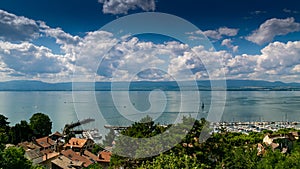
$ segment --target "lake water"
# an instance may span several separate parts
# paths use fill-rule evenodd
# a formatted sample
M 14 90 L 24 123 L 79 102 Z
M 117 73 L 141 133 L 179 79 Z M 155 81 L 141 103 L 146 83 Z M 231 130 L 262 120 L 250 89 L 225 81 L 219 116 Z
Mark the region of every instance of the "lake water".
M 188 115 L 202 117 L 206 118 L 209 114 L 211 101 L 211 92 L 205 91 L 200 92 L 199 98 L 195 98 L 194 92 L 189 92 L 169 91 L 165 92 L 159 91 L 152 92 L 144 91 L 116 91 L 112 93 L 108 91 L 98 91 L 94 92 L 86 91 L 67 92 L 61 91 L 38 91 L 22 92 L 4 91 L 0 93 L 0 113 L 8 117 L 12 125 L 24 119 L 29 121 L 29 119 L 35 112 L 42 112 L 49 115 L 53 123 L 53 127 L 52 131 L 62 131 L 65 124 L 86 118 L 93 118 L 97 121 L 81 126 L 85 129 L 90 128 L 99 128 L 102 133 L 106 133 L 103 125 L 118 125 L 125 126 L 137 121 L 144 116 L 149 115 L 158 122 L 162 124 L 173 123 L 184 115 Z M 220 97 L 215 97 L 213 105 L 218 110 L 222 110 L 222 103 L 226 103 L 224 112 L 216 112 L 215 116 L 220 116 L 219 119 L 223 121 L 280 121 L 284 120 L 293 121 L 300 121 L 300 91 L 227 91 L 226 98 L 223 92 L 219 92 Z M 205 107 L 202 110 L 202 101 Z

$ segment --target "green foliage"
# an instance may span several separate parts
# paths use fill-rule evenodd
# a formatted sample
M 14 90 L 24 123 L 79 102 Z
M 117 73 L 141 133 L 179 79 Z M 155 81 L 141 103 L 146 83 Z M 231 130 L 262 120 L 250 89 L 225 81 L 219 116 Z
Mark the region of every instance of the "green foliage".
M 2 144 L 5 144 L 9 142 L 9 140 L 8 133 L 10 128 L 9 125 L 8 118 L 3 115 L 0 114 L 0 148 L 3 149 L 4 145 Z
M 50 120 L 49 116 L 42 113 L 35 113 L 30 119 L 30 126 L 33 131 L 34 135 L 34 136 L 39 137 L 47 136 L 47 135 L 51 134 L 52 124 L 51 120 Z
M 85 169 L 103 169 L 103 168 L 100 164 L 96 163 L 91 165 L 90 165 Z
M 162 154 L 156 157 L 151 161 L 147 161 L 145 162 L 140 166 L 137 168 L 142 169 L 146 168 L 149 169 L 183 169 L 181 168 L 189 169 L 193 168 L 196 169 L 200 169 L 209 168 L 208 166 L 202 163 L 197 162 L 197 160 L 195 157 L 186 155 L 181 155 L 181 156 L 174 154 L 176 153 L 171 152 L 170 154 Z
M 218 163 L 216 167 L 217 168 L 227 168 L 246 169 L 255 169 L 257 164 L 260 160 L 260 158 L 261 157 L 257 156 L 257 152 L 256 148 L 242 147 L 238 147 L 234 148 L 228 152 L 225 158 L 223 158 L 222 162 Z
M 39 165 L 35 165 L 30 168 L 31 169 L 48 169 L 46 167 Z
M 152 137 L 167 130 L 174 133 L 186 132 L 186 136 L 182 139 L 180 143 L 176 145 L 170 150 L 163 153 L 157 156 L 141 159 L 134 158 L 137 157 L 143 153 L 147 153 L 151 150 L 141 149 L 144 151 L 139 151 L 141 144 L 137 144 L 136 142 L 128 142 L 125 137 L 117 137 L 116 147 L 115 152 L 121 149 L 124 152 L 129 152 L 133 153 L 133 158 L 129 158 L 113 155 L 111 159 L 111 167 L 114 168 L 122 166 L 126 168 L 148 168 L 152 169 L 161 168 L 228 168 L 246 169 L 267 168 L 276 168 L 280 169 L 287 168 L 300 168 L 300 141 L 293 143 L 293 149 L 290 153 L 286 154 L 268 149 L 264 155 L 257 155 L 257 144 L 262 143 L 265 133 L 263 132 L 259 133 L 253 132 L 248 134 L 224 132 L 211 135 L 204 143 L 199 138 L 200 134 L 207 133 L 211 131 L 207 126 L 210 125 L 204 119 L 196 120 L 190 117 L 184 117 L 182 121 L 183 122 L 169 128 L 162 128 L 161 127 L 148 119 L 143 119 L 143 123 L 136 123 L 121 133 L 127 136 L 139 138 L 149 138 L 150 141 L 143 144 L 152 149 L 165 148 L 155 144 L 166 140 L 171 141 L 176 139 L 177 135 L 173 134 L 157 140 L 151 140 Z M 281 130 L 277 133 L 287 133 L 294 130 L 286 129 L 285 130 Z
M 104 146 L 112 146 L 112 142 L 114 141 L 115 137 L 115 133 L 113 129 L 110 129 L 109 133 L 106 135 L 104 140 L 103 141 Z
M 7 122 L 8 118 L 1 114 L 0 115 L 0 129 L 3 130 L 7 130 L 8 127 L 9 129 L 9 124 L 8 120 Z
M 14 144 L 17 144 L 24 141 L 30 141 L 33 135 L 33 131 L 30 126 L 27 122 L 28 121 L 22 120 L 10 129 L 9 134 L 10 142 Z
M 93 148 L 91 152 L 96 155 L 98 155 L 98 152 L 103 150 L 102 146 L 98 144 L 94 144 Z
M 148 159 L 137 159 L 137 157 L 141 157 L 145 154 L 150 154 L 155 151 L 161 150 L 162 149 L 161 145 L 156 143 L 160 140 L 154 138 L 156 135 L 161 133 L 166 130 L 165 128 L 159 125 L 154 124 L 153 120 L 149 116 L 145 116 L 147 117 L 141 119 L 140 122 L 135 122 L 132 126 L 121 132 L 121 135 L 116 138 L 116 146 L 114 149 L 114 153 L 119 154 L 126 156 L 130 155 L 128 156 L 134 157 L 131 159 L 122 157 L 114 155 L 112 156 L 111 161 L 112 165 L 117 166 L 118 166 L 122 165 L 131 168 L 138 166 L 136 164 L 141 163 Z M 140 142 L 140 141 L 136 139 L 131 139 L 134 138 L 148 138 L 146 142 Z
M 4 150 L 0 153 L 0 168 L 7 169 L 20 169 L 18 168 L 26 169 L 30 169 L 31 167 L 31 162 L 24 157 L 24 151 L 22 148 L 10 147 Z

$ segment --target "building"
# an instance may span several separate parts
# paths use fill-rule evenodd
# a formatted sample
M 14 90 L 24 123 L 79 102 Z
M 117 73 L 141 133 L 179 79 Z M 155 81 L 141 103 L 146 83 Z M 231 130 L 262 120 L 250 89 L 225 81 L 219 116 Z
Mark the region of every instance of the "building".
M 78 161 L 83 163 L 83 167 L 88 167 L 90 165 L 94 163 L 94 162 L 89 159 L 82 156 L 78 153 L 75 152 L 71 149 L 67 149 L 69 150 L 64 150 L 60 153 L 63 155 L 73 161 Z
M 38 138 L 40 139 L 35 139 L 34 142 L 35 144 L 41 147 L 40 151 L 41 149 L 41 151 L 46 150 L 53 150 L 53 151 L 55 150 L 55 146 L 56 142 L 49 137 L 47 135 L 46 137 Z
M 268 134 L 263 138 L 263 142 L 266 146 L 270 146 L 274 152 L 275 149 L 279 149 L 282 153 L 286 153 L 290 151 L 293 147 L 294 141 L 298 140 L 299 138 L 298 132 L 291 132 L 287 134 L 280 134 L 272 135 Z M 257 145 L 259 146 L 258 150 L 262 150 L 262 149 L 261 145 Z M 261 154 L 263 154 L 262 152 Z
M 51 161 L 59 156 L 59 153 L 54 151 L 54 141 L 46 137 L 42 137 L 44 138 L 36 139 L 35 138 L 34 142 L 23 142 L 18 144 L 18 146 L 23 148 L 25 151 L 25 152 L 24 156 L 34 164 L 34 165 L 39 164 L 44 166 L 48 168 L 50 168 L 51 164 Z
M 71 149 L 76 152 L 80 152 L 83 153 L 85 149 L 86 150 L 90 150 L 91 151 L 93 147 L 94 142 L 92 141 L 94 140 L 88 139 L 72 138 L 71 138 L 68 143 L 64 145 L 64 149 L 67 150 L 67 149 Z
M 57 131 L 56 132 L 49 135 L 49 136 L 52 140 L 57 141 L 63 138 L 63 135 Z
M 54 169 L 75 169 L 82 168 L 83 164 L 83 162 L 79 161 L 73 161 L 66 157 L 62 155 L 63 156 L 60 156 L 54 160 L 51 161 L 51 168 Z
M 43 162 L 43 158 L 44 154 L 38 149 L 32 149 L 34 150 L 29 150 L 25 151 L 25 155 L 24 153 L 25 158 L 26 158 L 31 161 L 32 161 L 33 165 L 39 164 Z
M 98 163 L 105 168 L 108 168 L 109 166 L 110 161 L 112 153 L 110 151 L 104 150 L 98 153 Z

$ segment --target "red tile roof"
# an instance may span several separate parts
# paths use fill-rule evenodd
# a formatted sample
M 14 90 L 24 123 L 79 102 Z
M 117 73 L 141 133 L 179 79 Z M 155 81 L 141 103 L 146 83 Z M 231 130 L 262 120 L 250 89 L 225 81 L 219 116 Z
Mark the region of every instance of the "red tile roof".
M 93 162 L 86 158 L 78 154 L 72 150 L 70 149 L 64 151 L 62 151 L 61 154 L 73 161 L 79 161 L 83 162 L 84 167 L 87 167 L 93 163 Z
M 99 152 L 99 161 L 102 162 L 109 163 L 110 161 L 110 160 L 112 153 L 108 151 L 104 151 L 106 150 Z
M 50 138 L 47 136 L 46 137 L 40 138 L 35 140 L 39 146 L 44 147 L 42 148 L 46 148 L 50 147 L 55 144 L 55 141 L 54 141 Z
M 97 162 L 101 159 L 98 158 L 98 156 L 87 150 L 85 150 L 83 154 L 83 156 L 89 159 L 91 159 L 95 162 Z
M 86 144 L 87 140 L 88 139 L 73 138 L 71 138 L 67 144 L 66 143 L 65 147 L 72 147 L 70 146 L 77 148 L 84 148 L 82 147 Z

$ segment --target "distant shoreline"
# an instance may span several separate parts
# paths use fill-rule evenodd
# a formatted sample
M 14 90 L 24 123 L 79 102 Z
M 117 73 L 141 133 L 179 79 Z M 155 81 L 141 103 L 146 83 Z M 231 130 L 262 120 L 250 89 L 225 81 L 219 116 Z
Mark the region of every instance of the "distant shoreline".
M 258 80 L 215 80 L 183 81 L 179 82 L 173 81 L 145 81 L 123 82 L 73 82 L 49 83 L 40 81 L 22 80 L 12 81 L 0 82 L 0 91 L 150 91 L 154 90 L 171 91 L 300 91 L 300 83 L 295 83 L 273 82 Z

